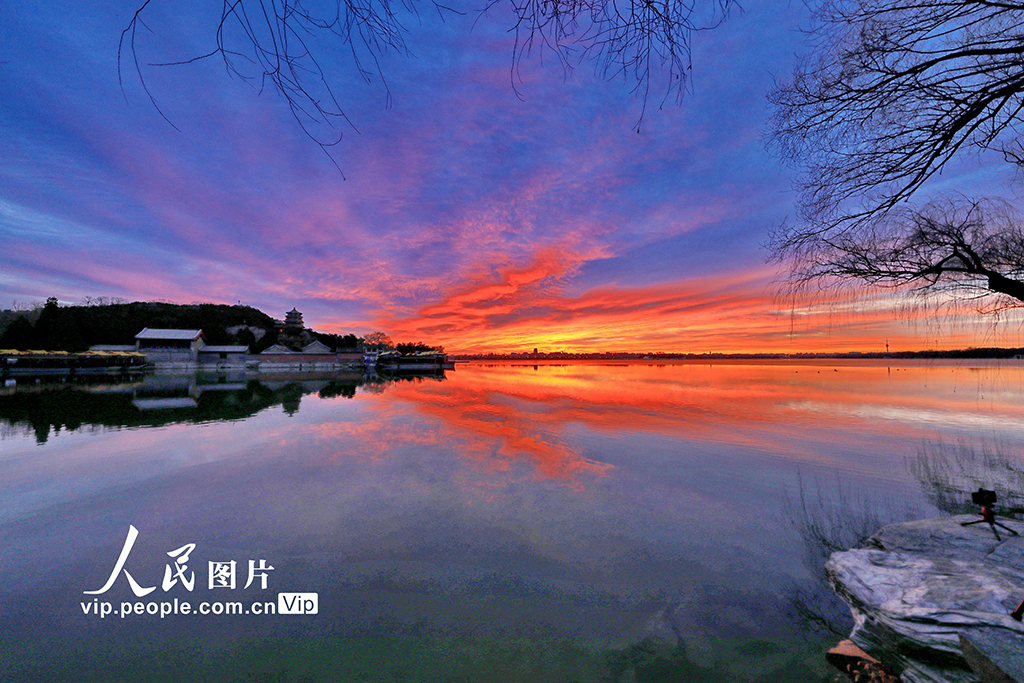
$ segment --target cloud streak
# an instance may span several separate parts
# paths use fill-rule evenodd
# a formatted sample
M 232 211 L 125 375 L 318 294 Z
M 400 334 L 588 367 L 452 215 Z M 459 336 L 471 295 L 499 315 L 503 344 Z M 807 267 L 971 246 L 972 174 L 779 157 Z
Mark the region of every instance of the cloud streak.
M 329 72 L 359 133 L 349 130 L 336 150 L 347 181 L 301 131 L 280 99 L 226 77 L 213 61 L 172 68 L 144 67 L 152 91 L 178 130 L 164 122 L 133 79 L 118 87 L 115 50 L 122 27 L 103 3 L 89 1 L 61 11 L 37 13 L 8 3 L 0 16 L 13 30 L 0 63 L 0 232 L 8 246 L 0 255 L 0 302 L 57 298 L 69 303 L 87 296 L 247 303 L 277 316 L 296 305 L 316 330 L 362 334 L 376 329 L 465 351 L 547 348 L 699 351 L 831 349 L 912 336 L 878 311 L 787 313 L 771 293 L 761 245 L 767 229 L 792 211 L 788 176 L 762 148 L 763 95 L 774 73 L 787 70 L 802 10 L 755 3 L 694 43 L 702 68 L 682 108 L 648 109 L 640 135 L 633 131 L 641 106 L 626 86 L 580 70 L 567 79 L 560 68 L 536 59 L 525 64 L 518 94 L 510 85 L 510 40 L 497 9 L 472 28 L 426 16 L 409 40 L 413 58 L 391 53 L 381 58 L 395 104 L 386 109 L 380 84 L 367 87 L 333 60 Z M 205 52 L 205 34 L 181 18 L 207 5 L 184 2 L 156 17 L 146 59 L 161 62 Z

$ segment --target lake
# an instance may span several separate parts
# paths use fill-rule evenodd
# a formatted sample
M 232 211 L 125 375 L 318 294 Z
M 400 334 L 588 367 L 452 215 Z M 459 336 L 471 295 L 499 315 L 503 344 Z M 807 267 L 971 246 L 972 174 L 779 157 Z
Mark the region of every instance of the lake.
M 461 364 L 441 377 L 366 380 L 353 376 L 165 377 L 68 383 L 16 379 L 0 390 L 0 625 L 5 643 L 0 675 L 4 680 L 157 681 L 822 681 L 830 674 L 822 653 L 850 629 L 849 615 L 823 582 L 822 563 L 832 548 L 846 547 L 891 521 L 974 511 L 969 494 L 980 486 L 997 490 L 1000 505 L 1024 506 L 1024 364 L 1019 361 L 792 361 L 529 364 L 510 362 Z

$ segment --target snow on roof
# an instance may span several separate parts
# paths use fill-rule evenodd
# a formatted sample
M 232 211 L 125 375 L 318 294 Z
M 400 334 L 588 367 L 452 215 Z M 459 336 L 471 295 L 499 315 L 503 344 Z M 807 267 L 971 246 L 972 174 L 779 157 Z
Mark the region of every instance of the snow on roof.
M 202 334 L 201 330 L 167 329 L 155 329 L 145 328 L 134 337 L 137 339 L 176 340 L 194 340 Z

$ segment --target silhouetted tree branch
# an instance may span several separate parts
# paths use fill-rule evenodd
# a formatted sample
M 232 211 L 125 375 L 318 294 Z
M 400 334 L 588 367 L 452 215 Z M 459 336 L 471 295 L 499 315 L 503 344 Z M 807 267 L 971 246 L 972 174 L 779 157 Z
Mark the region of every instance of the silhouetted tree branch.
M 375 331 L 366 335 L 362 339 L 362 343 L 364 348 L 372 350 L 386 350 L 395 348 L 395 345 L 390 336 L 383 332 L 379 331 Z
M 323 3 L 314 13 L 300 0 L 222 0 L 219 20 L 211 29 L 213 46 L 209 52 L 174 62 L 150 64 L 154 66 L 182 65 L 218 57 L 230 75 L 256 84 L 261 94 L 268 86 L 283 97 L 304 133 L 326 151 L 341 140 L 340 124 L 353 125 L 344 112 L 321 61 L 315 41 L 331 36 L 347 48 L 352 68 L 366 82 L 379 76 L 390 103 L 390 94 L 378 58 L 389 50 L 406 51 L 405 29 L 396 11 L 400 8 L 412 11 L 415 0 L 338 0 Z M 163 118 L 173 125 L 161 109 L 146 82 L 139 59 L 138 44 L 139 27 L 148 28 L 143 17 L 154 0 L 145 0 L 122 33 L 118 51 L 119 80 L 125 60 L 130 58 L 132 67 L 151 102 Z
M 219 21 L 210 27 L 212 48 L 206 53 L 150 66 L 182 65 L 213 58 L 220 59 L 230 75 L 255 84 L 261 92 L 268 87 L 283 97 L 303 132 L 327 152 L 341 140 L 343 126 L 355 127 L 342 108 L 342 98 L 331 83 L 332 72 L 351 67 L 366 83 L 378 78 L 384 85 L 389 104 L 391 97 L 379 58 L 390 50 L 408 54 L 406 18 L 415 17 L 421 0 L 330 0 L 307 2 L 300 0 L 221 0 Z M 633 84 L 646 106 L 653 70 L 668 70 L 669 84 L 665 97 L 684 94 L 690 62 L 690 39 L 693 32 L 721 23 L 736 0 L 510 0 L 515 19 L 512 61 L 514 74 L 530 54 L 543 48 L 552 50 L 567 70 L 588 59 L 608 78 L 622 77 Z M 126 65 L 134 71 L 152 105 L 173 126 L 146 83 L 139 52 L 140 28 L 151 29 L 145 22 L 155 0 L 144 0 L 121 35 L 118 56 L 119 79 Z M 326 38 L 345 47 L 351 63 L 346 68 L 327 56 Z M 466 13 L 432 0 L 432 5 L 441 15 Z M 479 7 L 482 14 L 499 2 L 494 0 Z
M 874 220 L 857 223 L 833 234 L 818 236 L 812 249 L 797 261 L 795 279 L 803 282 L 831 278 L 854 279 L 882 285 L 906 286 L 921 290 L 944 290 L 976 295 L 1003 294 L 1019 302 L 1024 301 L 1024 231 L 1010 207 L 1000 202 L 962 199 L 935 201 L 920 209 L 897 208 Z
M 633 84 L 633 91 L 642 95 L 644 110 L 650 94 L 651 79 L 655 71 L 667 69 L 669 82 L 664 99 L 674 95 L 678 103 L 686 89 L 690 62 L 690 37 L 694 32 L 715 27 L 727 17 L 735 0 L 706 0 L 702 3 L 688 0 L 511 0 L 516 18 L 514 60 L 516 67 L 538 46 L 548 47 L 554 51 L 565 68 L 572 69 L 579 61 L 592 60 L 605 78 L 621 78 Z
M 770 97 L 777 110 L 771 124 L 772 141 L 783 155 L 805 169 L 800 187 L 802 218 L 820 230 L 880 214 L 907 198 L 966 146 L 1000 149 L 1013 161 L 1021 160 L 1019 129 L 1024 80 L 1024 2 L 990 2 L 978 0 L 823 0 L 816 10 L 812 52 L 801 63 L 790 82 L 778 85 Z
M 968 147 L 999 150 L 1010 163 L 1024 163 L 1020 131 L 1024 84 L 1024 2 L 972 0 L 820 0 L 811 32 L 812 48 L 787 83 L 777 85 L 770 97 L 777 110 L 771 123 L 771 142 L 782 156 L 802 168 L 798 220 L 775 231 L 770 244 L 776 257 L 796 259 L 797 280 L 831 277 L 931 288 L 945 284 L 1004 294 L 1024 301 L 1019 228 L 982 203 L 953 200 L 919 210 L 893 211 L 958 154 Z

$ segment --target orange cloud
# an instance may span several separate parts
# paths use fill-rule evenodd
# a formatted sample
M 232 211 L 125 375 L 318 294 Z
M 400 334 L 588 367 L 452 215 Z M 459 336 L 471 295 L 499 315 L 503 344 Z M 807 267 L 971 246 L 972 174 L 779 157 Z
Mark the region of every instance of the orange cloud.
M 476 317 L 479 310 L 486 315 L 511 312 L 516 309 L 510 303 L 519 300 L 520 295 L 536 296 L 541 292 L 541 286 L 551 289 L 557 288 L 560 280 L 577 269 L 583 259 L 571 252 L 553 247 L 546 247 L 539 250 L 527 266 L 500 268 L 497 273 L 479 273 L 471 277 L 469 282 L 447 296 L 442 302 L 422 308 L 419 312 L 419 318 L 446 318 L 454 314 L 469 318 Z
M 446 291 L 436 302 L 425 305 L 412 316 L 380 319 L 376 324 L 397 339 L 428 341 L 455 352 L 503 352 L 533 350 L 578 352 L 609 350 L 688 352 L 697 353 L 885 351 L 887 342 L 891 350 L 1019 344 L 1019 327 L 1011 324 L 993 329 L 992 318 L 961 310 L 955 329 L 944 322 L 941 334 L 935 334 L 940 311 L 935 307 L 902 308 L 890 293 L 870 292 L 857 297 L 840 291 L 784 301 L 775 291 L 771 269 L 638 287 L 603 286 L 572 295 L 566 293 L 572 277 L 590 256 L 565 248 L 539 248 L 528 263 L 479 273 Z

